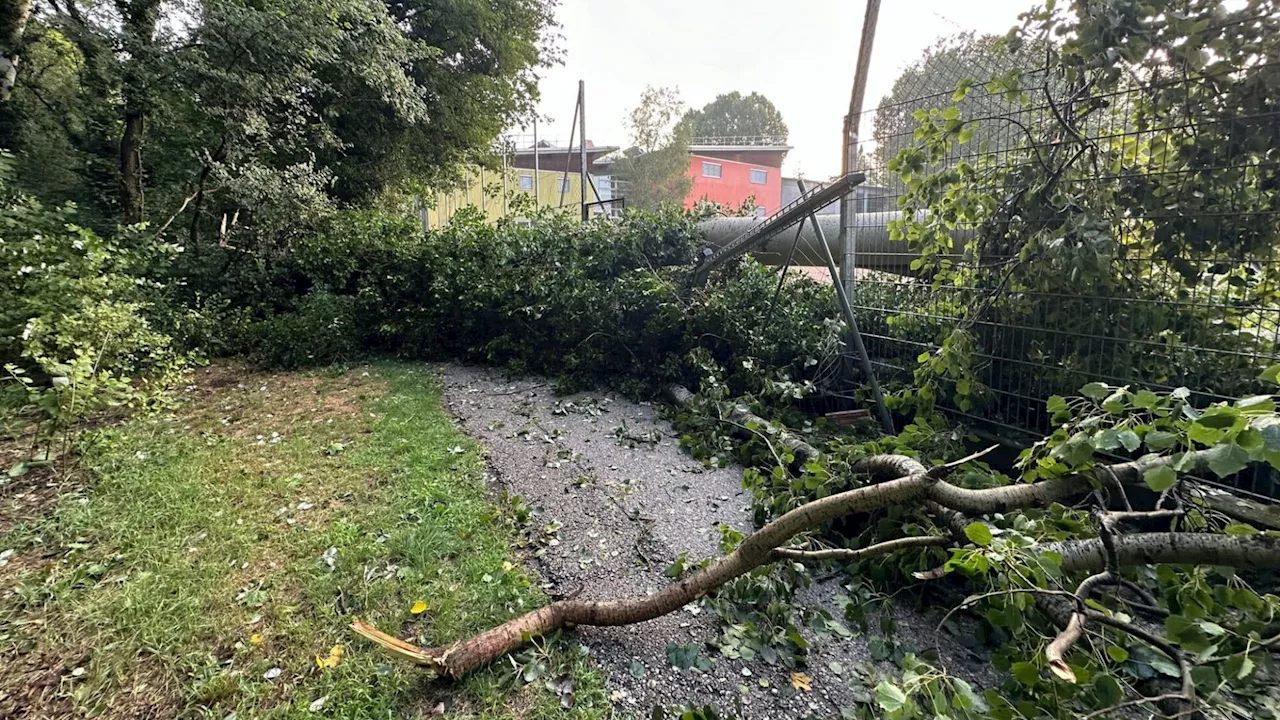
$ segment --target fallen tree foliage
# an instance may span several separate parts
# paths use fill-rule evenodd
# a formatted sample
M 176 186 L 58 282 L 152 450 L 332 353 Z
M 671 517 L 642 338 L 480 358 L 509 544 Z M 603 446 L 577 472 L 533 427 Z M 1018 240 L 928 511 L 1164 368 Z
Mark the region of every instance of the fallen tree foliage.
M 1032 584 L 1009 581 L 1022 572 L 997 573 L 996 590 L 972 596 L 952 611 L 993 599 L 1027 598 L 1029 604 L 1013 605 L 1021 614 L 1037 608 L 1063 629 L 1034 648 L 1042 667 L 1063 682 L 1079 682 L 1079 645 L 1105 627 L 1166 655 L 1180 681 L 1177 686 L 1123 701 L 1123 707 L 1148 703 L 1180 712 L 1198 701 L 1191 672 L 1209 661 L 1232 663 L 1228 671 L 1244 678 L 1254 667 L 1236 662 L 1273 645 L 1251 631 L 1243 652 L 1219 656 L 1192 643 L 1190 631 L 1177 641 L 1157 624 L 1186 615 L 1188 599 L 1158 597 L 1143 586 L 1155 566 L 1216 567 L 1256 570 L 1280 568 L 1280 537 L 1262 533 L 1222 513 L 1194 475 L 1234 471 L 1254 460 L 1280 460 L 1280 451 L 1270 449 L 1280 435 L 1273 399 L 1252 398 L 1203 410 L 1189 409 L 1177 392 L 1152 399 L 1120 387 L 1103 402 L 1077 405 L 1061 417 L 1061 430 L 1024 454 L 1019 464 L 1035 481 L 969 488 L 960 480 L 982 467 L 985 451 L 930 467 L 909 456 L 887 452 L 864 456 L 849 464 L 849 473 L 858 479 L 853 488 L 800 503 L 742 539 L 733 550 L 649 596 L 603 600 L 562 599 L 461 641 L 433 648 L 418 648 L 356 619 L 352 630 L 398 657 L 457 679 L 548 633 L 579 625 L 620 625 L 644 622 L 672 612 L 774 561 L 854 563 L 899 552 L 946 551 L 946 562 L 914 574 L 921 580 L 935 580 L 953 571 L 978 580 L 996 562 L 1023 562 Z M 727 432 L 749 440 L 766 436 L 779 467 L 804 474 L 834 462 L 832 456 L 786 428 L 756 416 L 746 403 L 719 403 L 717 413 Z M 822 532 L 844 517 L 871 515 L 896 508 L 924 516 L 939 532 L 906 535 L 856 547 L 811 547 L 829 540 Z M 1072 538 L 1036 540 L 999 528 L 1008 518 L 1053 507 L 1064 520 L 1080 519 Z M 1093 455 L 1098 445 L 1107 446 L 1117 425 L 1133 432 L 1141 444 L 1161 448 L 1124 462 L 1099 463 Z M 692 406 L 695 396 L 680 387 L 669 394 L 682 405 Z M 1083 432 L 1091 439 L 1087 453 L 1073 447 Z M 1203 612 L 1187 622 L 1218 628 Z M 1109 402 L 1106 423 L 1094 413 Z M 1184 442 L 1189 435 L 1209 442 Z M 1276 606 L 1269 594 L 1262 605 Z

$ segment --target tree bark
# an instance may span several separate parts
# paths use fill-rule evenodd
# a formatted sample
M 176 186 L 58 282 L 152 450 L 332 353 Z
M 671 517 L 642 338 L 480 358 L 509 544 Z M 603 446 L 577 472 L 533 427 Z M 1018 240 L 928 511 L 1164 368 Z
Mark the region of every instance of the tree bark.
M 155 57 L 155 37 L 160 7 L 160 0 L 117 0 L 117 6 L 124 18 L 122 42 L 127 58 L 124 62 L 124 77 L 121 89 L 124 102 L 123 126 L 119 147 L 120 177 L 120 198 L 125 224 L 141 223 L 145 218 L 145 201 L 142 153 L 146 120 L 149 109 L 148 67 Z
M 16 84 L 18 68 L 24 41 L 25 29 L 32 10 L 32 0 L 0 0 L 0 104 L 8 101 Z

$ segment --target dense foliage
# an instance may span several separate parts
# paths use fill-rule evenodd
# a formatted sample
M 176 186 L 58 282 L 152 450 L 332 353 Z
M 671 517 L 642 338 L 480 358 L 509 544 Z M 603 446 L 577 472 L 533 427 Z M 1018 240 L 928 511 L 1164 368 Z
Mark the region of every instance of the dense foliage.
M 637 106 L 631 112 L 627 121 L 632 143 L 615 161 L 612 170 L 629 207 L 655 210 L 666 204 L 679 206 L 690 191 L 693 181 L 688 175 L 690 143 L 692 139 L 691 125 L 678 121 L 684 106 L 676 89 L 646 87 Z
M 529 113 L 536 98 L 537 71 L 558 59 L 552 36 L 552 7 L 542 0 L 463 1 L 459 2 L 340 0 L 305 2 L 198 0 L 170 3 L 148 0 L 95 3 L 38 1 L 19 41 L 21 60 L 13 97 L 0 103 L 0 146 L 15 152 L 25 189 L 44 201 L 81 203 L 86 223 L 99 229 L 146 220 L 180 229 L 194 253 L 219 229 L 218 242 L 227 242 L 226 225 L 269 233 L 295 215 L 337 203 L 367 203 L 389 188 L 443 178 L 467 156 L 485 155 L 494 137 L 514 120 Z
M 785 144 L 790 133 L 780 112 L 768 98 L 756 92 L 745 95 L 737 91 L 721 95 L 697 110 L 691 110 L 683 116 L 682 122 L 689 126 L 693 138 L 738 138 L 740 143 L 763 140 L 776 144 Z
M 1136 378 L 1167 387 L 1185 385 L 1220 398 L 1256 391 L 1256 376 L 1274 354 L 1278 304 L 1274 254 L 1280 196 L 1275 149 L 1280 96 L 1272 57 L 1280 13 L 1273 2 L 1259 0 L 1235 6 L 1206 1 L 1169 0 L 1165 2 L 1069 3 L 1030 13 L 1002 44 L 1011 52 L 1040 47 L 1041 63 L 960 79 L 950 105 L 915 112 L 914 142 L 889 163 L 905 182 L 904 217 L 893 231 L 919 255 L 912 268 L 933 282 L 920 316 L 949 318 L 930 340 L 940 350 L 922 358 L 927 372 L 914 378 L 924 401 L 944 400 L 967 411 L 993 402 L 987 386 L 1013 397 L 1044 397 L 1101 377 Z M 1001 326 L 1022 328 L 1015 363 L 984 362 L 975 358 L 1003 357 Z M 1013 140 L 995 154 L 973 147 L 993 131 Z M 981 109 L 995 101 L 1018 110 L 989 118 Z M 906 331 L 920 325 L 916 318 L 891 319 Z
M 4 394 L 20 407 L 34 412 L 36 438 L 48 437 L 94 412 L 117 407 L 136 407 L 162 400 L 167 386 L 176 380 L 185 363 L 185 353 L 174 347 L 169 334 L 185 320 L 156 302 L 162 295 L 161 287 L 151 279 L 179 249 L 139 229 L 126 229 L 107 239 L 75 223 L 76 213 L 72 206 L 50 207 L 12 187 L 12 158 L 0 152 L 0 278 L 0 366 L 4 371 Z

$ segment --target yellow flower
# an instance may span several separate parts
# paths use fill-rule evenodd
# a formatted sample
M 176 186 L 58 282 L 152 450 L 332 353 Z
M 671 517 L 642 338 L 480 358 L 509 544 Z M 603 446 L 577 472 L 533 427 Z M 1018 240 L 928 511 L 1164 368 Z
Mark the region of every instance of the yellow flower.
M 428 604 L 422 601 L 416 601 L 412 606 L 410 610 L 411 614 L 417 615 L 424 613 L 428 608 Z

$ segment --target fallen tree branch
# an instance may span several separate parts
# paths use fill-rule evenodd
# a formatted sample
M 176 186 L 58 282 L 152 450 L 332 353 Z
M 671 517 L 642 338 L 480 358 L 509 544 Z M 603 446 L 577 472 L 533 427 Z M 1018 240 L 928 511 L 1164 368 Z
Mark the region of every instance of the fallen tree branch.
M 848 562 L 886 554 L 908 548 L 947 546 L 954 542 L 951 538 L 939 536 L 914 536 L 886 541 L 857 549 L 837 548 L 811 551 L 791 548 L 777 548 L 772 551 L 773 558 L 808 562 L 835 560 Z
M 916 505 L 931 501 L 951 510 L 976 514 L 1038 506 L 1085 488 L 1096 478 L 1096 470 L 1034 484 L 972 490 L 958 487 L 942 480 L 954 468 L 940 467 L 837 494 L 795 508 L 744 539 L 735 551 L 652 595 L 607 601 L 561 600 L 450 646 L 422 650 L 392 638 L 357 620 L 352 629 L 398 656 L 456 678 L 489 663 L 538 636 L 572 625 L 622 625 L 643 622 L 672 612 L 776 557 L 774 551 L 798 534 L 849 514 L 870 512 L 897 505 Z M 1177 533 L 1149 533 L 1115 538 L 1115 562 L 1119 564 L 1196 563 L 1252 568 L 1280 567 L 1280 538 Z M 1102 542 L 1096 538 L 1047 544 L 1043 548 L 1061 554 L 1063 571 L 1098 571 L 1108 566 Z M 859 463 L 859 469 L 876 474 L 920 467 L 915 460 L 878 455 Z M 1147 458 L 1111 468 L 1119 478 L 1136 475 L 1167 460 Z

